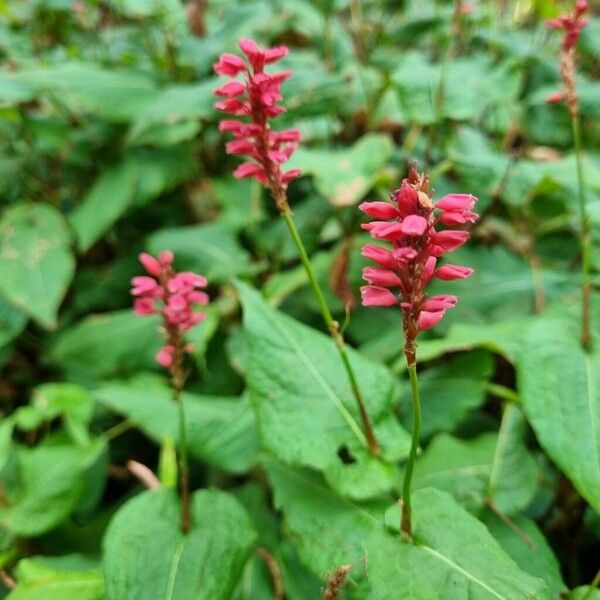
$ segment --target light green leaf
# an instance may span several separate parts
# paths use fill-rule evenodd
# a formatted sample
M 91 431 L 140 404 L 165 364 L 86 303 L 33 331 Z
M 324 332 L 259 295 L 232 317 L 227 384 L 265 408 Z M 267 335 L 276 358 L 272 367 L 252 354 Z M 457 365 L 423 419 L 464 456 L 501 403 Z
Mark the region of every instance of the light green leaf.
M 181 85 L 171 86 L 163 89 L 157 97 L 145 107 L 132 124 L 128 135 L 129 140 L 135 142 L 138 138 L 149 135 L 161 127 L 178 125 L 191 121 L 195 122 L 212 115 L 214 111 L 213 106 L 215 99 L 213 93 L 218 84 L 217 78 L 211 78 L 201 83 L 190 85 Z
M 247 382 L 255 406 L 264 447 L 286 462 L 297 465 L 308 465 L 323 471 L 333 485 L 354 497 L 365 497 L 389 488 L 396 477 L 395 467 L 385 460 L 377 459 L 368 453 L 355 400 L 339 355 L 330 338 L 269 307 L 255 290 L 239 284 L 244 314 L 244 332 L 248 346 Z M 406 456 L 409 444 L 408 434 L 397 423 L 392 413 L 395 389 L 394 379 L 384 367 L 368 360 L 349 349 L 350 361 L 355 371 L 368 413 L 384 453 L 391 460 Z
M 128 122 L 137 116 L 156 95 L 156 85 L 152 78 L 137 71 L 112 68 L 104 69 L 92 63 L 69 61 L 59 65 L 32 68 L 19 71 L 14 77 L 16 82 L 33 87 L 39 95 L 50 95 L 55 97 L 74 111 L 88 111 L 110 121 L 119 122 Z
M 73 512 L 81 498 L 85 487 L 84 474 L 101 456 L 105 449 L 103 440 L 96 440 L 86 448 L 67 445 L 41 445 L 32 449 L 20 448 L 18 454 L 18 478 L 16 482 L 10 482 L 6 491 L 10 506 L 0 508 L 0 524 L 15 534 L 31 537 L 48 531 L 63 521 Z
M 393 147 L 389 138 L 381 134 L 367 134 L 347 150 L 327 150 L 299 148 L 288 164 L 290 168 L 301 168 L 304 174 L 311 174 L 315 176 L 315 183 L 319 192 L 329 200 L 334 206 L 349 206 L 357 203 L 371 188 L 375 182 L 378 175 L 392 153 Z
M 538 470 L 535 459 L 528 451 L 524 442 L 524 436 L 526 429 L 526 422 L 523 414 L 517 406 L 508 403 L 504 410 L 489 480 L 488 497 L 495 507 L 503 513 L 510 515 L 526 507 L 534 497 L 537 487 Z
M 92 562 L 76 556 L 66 557 L 37 557 L 20 560 L 17 567 L 16 576 L 18 585 L 9 595 L 7 600 L 104 600 L 104 579 L 101 569 L 95 567 Z
M 472 510 L 476 510 L 482 507 L 485 502 L 487 487 L 492 467 L 497 438 L 495 433 L 485 433 L 475 438 L 468 440 L 460 440 L 442 432 L 433 439 L 421 457 L 416 460 L 413 478 L 413 489 L 419 489 L 427 487 L 434 487 L 445 491 L 451 494 L 463 505 Z
M 171 249 L 177 258 L 178 264 L 200 273 L 205 276 L 213 283 L 226 281 L 236 276 L 248 273 L 250 260 L 247 251 L 241 246 L 234 233 L 228 228 L 219 223 L 182 227 L 160 230 L 149 237 L 147 242 L 150 253 L 156 254 L 165 249 Z
M 486 395 L 486 384 L 493 368 L 489 353 L 482 350 L 461 354 L 437 366 L 425 370 L 419 374 L 420 393 L 422 400 L 422 437 L 426 438 L 439 431 L 451 431 L 463 420 L 470 410 L 478 407 L 484 402 Z M 402 411 L 402 421 L 406 428 L 412 425 L 412 405 L 408 392 L 403 396 Z
M 440 593 L 447 595 L 450 589 L 452 600 L 513 600 L 517 598 L 529 598 L 539 600 L 551 600 L 545 583 L 522 570 L 507 555 L 481 522 L 467 512 L 446 493 L 430 488 L 416 491 L 413 496 L 413 512 L 414 544 L 404 542 L 398 534 L 383 536 L 376 532 L 368 542 L 369 552 L 367 557 L 374 590 L 373 598 L 380 600 L 428 600 L 441 597 Z
M 196 457 L 234 473 L 244 472 L 256 461 L 258 452 L 258 438 L 254 414 L 247 399 L 212 396 L 203 396 L 184 392 L 182 396 L 185 407 L 187 427 L 187 440 L 190 453 Z M 93 392 L 94 396 L 105 405 L 122 414 L 158 443 L 162 442 L 167 436 L 176 441 L 178 437 L 178 410 L 172 399 L 172 390 L 162 381 L 147 377 L 142 377 L 129 383 L 109 382 Z
M 162 343 L 157 333 L 159 319 L 152 316 L 141 317 L 134 314 L 132 310 L 124 310 L 105 314 L 89 316 L 61 332 L 50 349 L 49 357 L 51 361 L 77 374 L 79 381 L 83 377 L 104 377 L 151 367 L 155 365 L 154 356 Z
M 596 350 L 587 354 L 580 347 L 578 324 L 559 317 L 540 317 L 538 321 L 528 332 L 517 364 L 518 384 L 525 412 L 543 448 L 595 510 L 600 511 L 600 353 Z
M 56 313 L 73 275 L 75 262 L 69 247 L 70 235 L 63 217 L 54 207 L 46 204 L 15 204 L 5 211 L 0 223 L 0 289 L 13 304 L 47 328 L 54 328 L 56 324 Z
M 482 520 L 490 532 L 506 552 L 522 569 L 546 582 L 552 599 L 561 598 L 561 592 L 565 592 L 566 586 L 562 578 L 558 561 L 544 536 L 534 521 L 522 515 L 511 515 L 512 526 L 510 526 L 491 511 L 487 510 L 483 514 Z
M 27 323 L 27 317 L 24 312 L 14 307 L 2 296 L 0 296 L 0 347 L 4 346 L 21 333 Z
M 142 493 L 122 507 L 111 522 L 104 541 L 104 563 L 107 597 L 113 600 L 153 599 L 158 600 L 229 600 L 255 540 L 256 534 L 244 509 L 232 496 L 218 490 L 202 490 L 192 495 L 192 528 L 186 536 L 180 530 L 181 513 L 180 502 L 173 490 L 160 490 Z

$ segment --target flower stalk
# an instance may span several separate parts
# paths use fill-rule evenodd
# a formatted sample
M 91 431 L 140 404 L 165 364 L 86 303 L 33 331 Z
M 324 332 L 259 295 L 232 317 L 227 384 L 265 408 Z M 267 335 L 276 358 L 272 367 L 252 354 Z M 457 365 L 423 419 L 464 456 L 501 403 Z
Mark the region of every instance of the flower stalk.
M 191 527 L 189 464 L 187 445 L 185 407 L 181 396 L 187 375 L 184 366 L 185 355 L 193 350 L 193 346 L 185 342 L 184 334 L 205 319 L 206 313 L 195 310 L 208 303 L 208 295 L 199 289 L 207 286 L 207 279 L 192 272 L 174 272 L 173 265 L 174 257 L 171 251 L 162 251 L 157 258 L 145 253 L 140 254 L 140 261 L 149 275 L 133 277 L 131 293 L 134 297 L 134 312 L 139 315 L 161 315 L 166 343 L 156 355 L 156 361 L 168 370 L 173 396 L 178 412 L 178 466 L 180 485 L 181 507 L 181 530 L 186 535 Z
M 577 68 L 576 45 L 582 29 L 590 22 L 583 17 L 588 7 L 587 0 L 576 0 L 572 15 L 565 15 L 546 21 L 546 25 L 552 29 L 558 29 L 563 31 L 563 41 L 561 47 L 559 59 L 559 69 L 563 85 L 563 90 L 553 94 L 546 100 L 551 103 L 564 102 L 569 112 L 571 119 L 576 166 L 578 190 L 577 194 L 580 220 L 580 238 L 582 261 L 582 300 L 581 343 L 583 348 L 588 352 L 591 348 L 591 311 L 590 307 L 592 287 L 591 278 L 591 249 L 592 245 L 591 234 L 587 209 L 583 159 L 583 155 L 579 109 L 579 100 L 576 87 L 576 76 Z
M 363 247 L 362 254 L 376 263 L 378 267 L 365 267 L 363 277 L 369 284 L 361 288 L 362 302 L 365 306 L 398 306 L 402 312 L 404 339 L 404 349 L 410 380 L 414 420 L 411 445 L 403 479 L 401 504 L 402 512 L 400 532 L 408 539 L 412 536 L 412 512 L 410 488 L 419 442 L 421 426 L 421 411 L 417 371 L 417 337 L 420 332 L 434 326 L 443 318 L 445 311 L 457 303 L 458 297 L 450 295 L 427 296 L 426 285 L 434 278 L 446 281 L 466 278 L 474 272 L 471 268 L 449 264 L 437 267 L 438 258 L 464 244 L 469 236 L 468 230 L 452 229 L 456 226 L 475 222 L 479 216 L 472 211 L 477 198 L 466 194 L 449 194 L 434 204 L 429 188 L 429 177 L 411 168 L 399 189 L 392 193 L 390 202 L 365 202 L 358 207 L 367 215 L 377 220 L 362 225 L 375 239 L 390 242 L 393 250 L 378 245 L 368 244 Z M 438 225 L 445 225 L 444 229 L 438 230 Z
M 236 55 L 223 54 L 213 68 L 217 74 L 232 77 L 242 74 L 246 81 L 232 80 L 215 90 L 215 95 L 225 98 L 214 105 L 217 109 L 235 116 L 248 116 L 250 122 L 235 120 L 224 120 L 220 122 L 219 130 L 233 134 L 236 139 L 227 143 L 226 148 L 227 153 L 245 155 L 253 160 L 240 165 L 234 172 L 236 178 L 253 178 L 268 189 L 296 247 L 326 327 L 335 344 L 349 381 L 352 393 L 356 401 L 368 450 L 376 456 L 381 452 L 353 369 L 350 363 L 344 339 L 338 323 L 332 316 L 296 225 L 287 197 L 288 183 L 301 175 L 300 169 L 282 170 L 281 165 L 289 159 L 300 141 L 300 131 L 296 129 L 277 131 L 271 129 L 269 119 L 280 115 L 285 109 L 277 104 L 282 98 L 281 85 L 293 73 L 285 71 L 270 74 L 264 73 L 264 67 L 279 60 L 289 52 L 284 46 L 261 50 L 253 40 L 242 39 L 239 44 L 249 63 Z

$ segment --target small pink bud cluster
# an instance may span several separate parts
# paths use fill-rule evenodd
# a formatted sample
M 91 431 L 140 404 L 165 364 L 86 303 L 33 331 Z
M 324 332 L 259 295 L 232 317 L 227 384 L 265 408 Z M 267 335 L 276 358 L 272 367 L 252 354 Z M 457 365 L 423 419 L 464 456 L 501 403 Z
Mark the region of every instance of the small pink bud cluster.
M 461 194 L 452 194 L 445 196 L 434 205 L 428 193 L 428 179 L 411 168 L 407 178 L 403 180 L 400 188 L 392 193 L 392 202 L 365 202 L 360 205 L 360 210 L 377 220 L 361 225 L 375 239 L 391 242 L 392 250 L 376 245 L 370 244 L 363 246 L 362 255 L 376 262 L 379 267 L 368 267 L 363 270 L 363 278 L 370 284 L 361 288 L 362 302 L 364 306 L 390 306 L 399 305 L 403 311 L 406 333 L 414 338 L 418 331 L 429 329 L 439 322 L 447 309 L 455 305 L 458 297 L 450 295 L 425 296 L 425 287 L 431 279 L 451 280 L 466 278 L 474 272 L 471 268 L 449 264 L 437 267 L 438 258 L 464 244 L 470 235 L 467 231 L 450 229 L 435 230 L 440 223 L 448 227 L 475 222 L 479 216 L 471 211 L 477 199 L 471 195 Z
M 588 4 L 587 0 L 576 0 L 572 15 L 563 15 L 557 18 L 546 21 L 546 26 L 552 29 L 562 29 L 564 32 L 563 45 L 563 49 L 568 50 L 574 47 L 577 42 L 582 29 L 589 24 L 589 19 L 582 17 L 588 8 Z
M 206 305 L 209 299 L 207 294 L 199 289 L 207 285 L 207 279 L 192 272 L 175 272 L 172 267 L 174 258 L 172 251 L 162 251 L 157 258 L 145 253 L 140 254 L 139 261 L 149 275 L 133 277 L 131 281 L 132 286 L 131 293 L 134 298 L 134 312 L 139 315 L 148 315 L 161 314 L 167 336 L 167 342 L 156 355 L 157 362 L 165 368 L 172 367 L 179 353 L 192 351 L 192 346 L 183 343 L 181 334 L 187 331 L 205 319 L 206 313 L 194 310 L 198 307 Z
M 281 84 L 293 74 L 288 70 L 270 74 L 264 72 L 265 65 L 272 64 L 288 54 L 288 48 L 284 46 L 261 50 L 255 42 L 249 39 L 242 39 L 239 43 L 241 49 L 247 58 L 248 62 L 235 55 L 226 53 L 222 54 L 213 69 L 217 74 L 236 78 L 240 73 L 245 77 L 245 81 L 234 79 L 217 88 L 214 94 L 224 98 L 214 105 L 220 111 L 237 116 L 248 116 L 251 122 L 244 122 L 232 119 L 221 120 L 219 127 L 220 131 L 231 133 L 236 139 L 227 143 L 226 150 L 228 154 L 244 155 L 254 160 L 240 165 L 233 173 L 236 178 L 254 178 L 271 189 L 274 193 L 284 189 L 290 181 L 301 174 L 300 169 L 292 169 L 285 172 L 281 172 L 281 165 L 289 159 L 300 141 L 300 130 L 292 129 L 277 132 L 270 129 L 268 120 L 279 115 L 286 110 L 277 103 L 282 99 Z

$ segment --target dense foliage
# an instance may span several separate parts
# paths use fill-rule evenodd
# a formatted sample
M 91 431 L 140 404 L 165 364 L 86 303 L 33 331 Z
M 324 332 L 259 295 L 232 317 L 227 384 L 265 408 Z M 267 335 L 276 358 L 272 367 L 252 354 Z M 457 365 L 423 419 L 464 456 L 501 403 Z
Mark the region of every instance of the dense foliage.
M 573 4 L 556 0 L 479 2 L 306 0 L 0 0 L 0 544 L 0 596 L 11 600 L 310 599 L 319 597 L 357 599 L 597 598 L 600 532 L 600 300 L 591 294 L 591 351 L 581 345 L 581 256 L 578 182 L 569 109 L 545 100 L 559 89 L 560 36 L 543 25 Z M 399 535 L 401 486 L 413 422 L 400 310 L 360 306 L 361 247 L 370 241 L 358 203 L 389 198 L 413 161 L 429 173 L 435 198 L 460 191 L 479 197 L 470 241 L 451 259 L 476 271 L 468 280 L 431 282 L 431 294 L 457 294 L 461 300 L 435 327 L 420 334 L 417 355 L 422 403 L 422 429 L 412 484 L 413 540 Z M 213 92 L 223 82 L 211 68 L 222 52 L 239 53 L 238 40 L 245 37 L 291 49 L 278 65 L 294 74 L 283 83 L 285 113 L 277 117 L 278 129 L 299 128 L 303 140 L 285 167 L 303 172 L 289 184 L 289 204 L 327 302 L 348 344 L 348 356 L 382 453 L 369 452 L 343 363 L 327 331 L 292 239 L 268 192 L 255 180 L 232 177 L 239 160 L 226 154 Z M 176 451 L 181 429 L 168 375 L 154 356 L 166 342 L 158 330 L 160 315 L 134 315 L 129 280 L 143 273 L 137 255 L 172 250 L 177 271 L 200 273 L 209 280 L 205 322 L 186 331 L 185 413 L 192 493 L 190 532 L 181 532 Z M 600 16 L 594 7 L 577 43 L 577 75 L 591 251 L 591 286 L 600 283 Z

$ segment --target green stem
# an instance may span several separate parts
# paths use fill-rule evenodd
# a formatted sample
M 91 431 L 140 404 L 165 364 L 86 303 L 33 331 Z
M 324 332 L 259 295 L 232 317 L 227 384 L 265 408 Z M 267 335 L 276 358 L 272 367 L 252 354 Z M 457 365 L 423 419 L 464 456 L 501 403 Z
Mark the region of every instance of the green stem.
M 594 591 L 600 584 L 600 569 L 596 574 L 593 580 L 585 594 L 582 598 L 581 600 L 588 600 L 592 595 Z
M 339 323 L 334 320 L 327 304 L 320 286 L 315 275 L 314 271 L 290 210 L 280 212 L 292 237 L 309 280 L 312 290 L 320 309 L 325 324 L 335 343 L 348 377 L 352 391 L 357 403 L 369 451 L 375 455 L 380 454 L 380 448 L 375 436 L 354 372 L 349 360 L 343 336 L 339 328 Z
M 518 394 L 513 390 L 505 386 L 496 383 L 490 382 L 486 382 L 485 389 L 488 393 L 501 399 L 503 399 L 515 404 L 520 404 L 521 402 Z
M 585 350 L 590 350 L 591 346 L 590 303 L 591 297 L 591 234 L 590 230 L 586 204 L 586 195 L 583 165 L 581 130 L 580 120 L 577 113 L 572 116 L 572 124 L 578 185 L 578 200 L 580 216 L 582 263 L 582 320 L 581 341 Z
M 406 465 L 403 481 L 402 492 L 402 507 L 401 532 L 410 538 L 412 534 L 410 488 L 414 465 L 419 444 L 421 425 L 421 412 L 419 391 L 416 364 L 408 365 L 408 369 L 411 387 L 413 411 L 413 428 L 411 446 L 408 461 Z
M 189 469 L 189 463 L 187 447 L 185 411 L 183 399 L 181 397 L 181 390 L 175 386 L 174 391 L 174 399 L 178 407 L 179 423 L 179 465 L 180 489 L 182 504 L 182 530 L 184 534 L 188 533 L 191 525 L 190 504 Z

